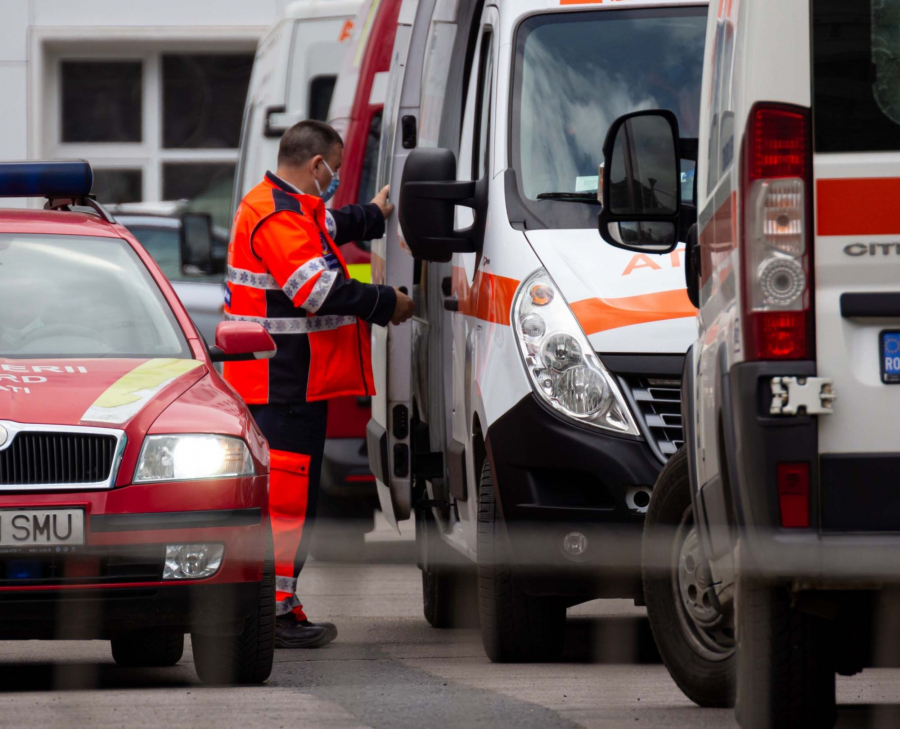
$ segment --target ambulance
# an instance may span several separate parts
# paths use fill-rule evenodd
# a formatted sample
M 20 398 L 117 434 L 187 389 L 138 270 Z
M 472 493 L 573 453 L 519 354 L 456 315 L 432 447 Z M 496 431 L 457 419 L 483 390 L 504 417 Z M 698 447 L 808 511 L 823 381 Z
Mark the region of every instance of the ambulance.
M 599 597 L 640 598 L 640 531 L 654 481 L 663 465 L 681 444 L 680 378 L 686 349 L 696 337 L 696 312 L 685 291 L 683 246 L 663 259 L 604 246 L 597 233 L 603 140 L 610 122 L 633 108 L 675 108 L 683 129 L 697 131 L 706 3 L 626 0 L 587 3 L 568 0 L 505 0 L 459 3 L 449 0 L 405 0 L 401 6 L 385 106 L 379 176 L 399 205 L 383 239 L 373 242 L 373 280 L 407 289 L 416 301 L 417 314 L 411 323 L 372 334 L 377 393 L 367 434 L 369 457 L 384 511 L 395 524 L 415 512 L 426 619 L 438 627 L 456 624 L 466 612 L 465 596 L 476 578 L 483 643 L 491 661 L 549 661 L 561 655 L 567 607 Z
M 699 331 L 687 357 L 683 376 L 685 447 L 670 460 L 654 488 L 645 531 L 644 586 L 651 626 L 669 672 L 688 696 L 703 705 L 725 705 L 735 698 L 741 727 L 831 727 L 835 721 L 835 675 L 852 675 L 871 665 L 897 665 L 896 637 L 886 631 L 886 616 L 896 615 L 900 506 L 897 496 L 900 450 L 893 422 L 900 405 L 900 220 L 895 211 L 900 182 L 900 89 L 897 74 L 899 4 L 877 0 L 720 0 L 709 7 L 698 139 L 679 119 L 676 106 L 627 116 L 614 122 L 605 145 L 604 211 L 599 230 L 613 249 L 649 255 L 662 267 L 679 240 L 688 240 L 684 269 L 692 297 L 699 306 Z M 679 188 L 684 157 L 697 156 L 696 206 Z

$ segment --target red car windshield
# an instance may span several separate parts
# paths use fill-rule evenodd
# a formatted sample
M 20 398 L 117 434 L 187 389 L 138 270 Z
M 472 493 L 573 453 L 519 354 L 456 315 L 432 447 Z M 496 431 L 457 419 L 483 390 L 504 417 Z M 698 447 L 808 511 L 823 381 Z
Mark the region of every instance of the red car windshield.
M 0 234 L 0 291 L 4 292 L 0 310 L 0 357 L 15 358 L 171 357 L 190 358 L 190 349 L 165 298 L 141 260 L 127 242 L 121 239 L 72 236 Z

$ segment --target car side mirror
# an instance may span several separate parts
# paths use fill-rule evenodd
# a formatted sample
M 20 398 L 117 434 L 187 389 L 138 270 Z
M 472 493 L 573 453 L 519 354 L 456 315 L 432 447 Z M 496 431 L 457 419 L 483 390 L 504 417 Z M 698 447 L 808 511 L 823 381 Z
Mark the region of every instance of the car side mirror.
M 602 209 L 598 216 L 600 234 L 605 241 L 614 246 L 641 253 L 666 253 L 674 250 L 679 240 L 683 209 L 681 194 L 680 160 L 682 155 L 677 119 L 672 112 L 665 110 L 634 112 L 618 118 L 609 129 L 603 148 L 604 157 L 602 191 Z
M 180 252 L 182 273 L 186 276 L 200 276 L 212 274 L 214 267 L 212 223 L 210 214 L 189 212 L 180 215 Z
M 215 333 L 215 345 L 209 348 L 211 362 L 223 362 L 250 361 L 260 359 L 269 359 L 275 356 L 277 348 L 275 343 L 268 331 L 260 323 L 243 321 L 222 321 L 217 325 Z
M 477 252 L 483 243 L 487 203 L 487 176 L 476 182 L 456 181 L 456 157 L 452 151 L 440 148 L 418 148 L 410 152 L 404 165 L 399 202 L 399 221 L 405 241 L 415 258 L 426 261 L 449 262 L 454 252 Z M 454 227 L 456 205 L 473 208 L 475 220 L 472 226 L 457 232 Z

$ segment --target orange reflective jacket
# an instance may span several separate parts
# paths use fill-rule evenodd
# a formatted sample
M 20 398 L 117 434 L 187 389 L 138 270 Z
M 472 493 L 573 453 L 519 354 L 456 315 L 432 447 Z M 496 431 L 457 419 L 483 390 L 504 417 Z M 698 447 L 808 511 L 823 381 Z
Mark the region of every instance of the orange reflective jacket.
M 394 288 L 361 283 L 350 278 L 343 259 L 329 232 L 329 224 L 322 199 L 301 193 L 269 172 L 265 180 L 246 194 L 236 213 L 229 250 L 225 302 L 225 319 L 260 322 L 270 333 L 278 346 L 274 359 L 225 363 L 224 375 L 248 404 L 289 403 L 320 400 L 345 395 L 374 395 L 368 322 L 386 326 L 397 304 Z

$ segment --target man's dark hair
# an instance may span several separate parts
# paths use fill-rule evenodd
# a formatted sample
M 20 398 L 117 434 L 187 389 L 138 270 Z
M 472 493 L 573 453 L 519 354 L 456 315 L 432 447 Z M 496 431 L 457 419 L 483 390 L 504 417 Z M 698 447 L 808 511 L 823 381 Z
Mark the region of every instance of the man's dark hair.
M 305 120 L 294 125 L 287 130 L 280 141 L 277 161 L 279 166 L 298 167 L 317 155 L 327 156 L 335 144 L 343 144 L 341 137 L 331 126 L 323 122 L 315 120 Z

